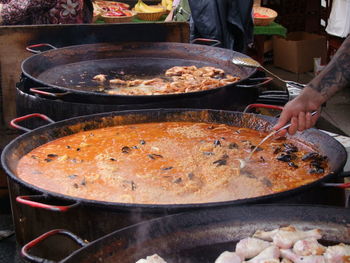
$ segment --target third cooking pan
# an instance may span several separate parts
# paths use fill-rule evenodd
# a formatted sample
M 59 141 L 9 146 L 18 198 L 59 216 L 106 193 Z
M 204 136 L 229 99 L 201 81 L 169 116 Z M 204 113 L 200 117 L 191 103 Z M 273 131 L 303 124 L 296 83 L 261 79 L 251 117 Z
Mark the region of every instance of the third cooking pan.
M 142 223 L 117 231 L 88 244 L 67 231 L 59 230 L 52 231 L 25 246 L 22 250 L 22 255 L 33 262 L 43 262 L 41 258 L 35 257 L 30 248 L 39 247 L 38 242 L 56 234 L 68 235 L 83 247 L 61 261 L 67 263 L 72 262 L 106 262 L 133 263 L 140 259 L 156 253 L 162 257 L 169 263 L 214 263 L 216 258 L 224 251 L 233 251 L 238 241 L 247 237 L 251 237 L 256 230 L 270 230 L 285 226 L 292 225 L 303 230 L 313 229 L 317 228 L 321 230 L 323 238 L 319 242 L 327 246 L 342 243 L 350 244 L 350 234 L 349 230 L 350 216 L 348 209 L 341 208 L 314 206 L 301 206 L 289 205 L 285 206 L 271 205 L 261 205 L 259 206 L 245 206 L 220 209 L 206 210 L 194 213 L 185 213 L 161 218 Z M 57 250 L 57 245 L 49 248 L 50 253 Z

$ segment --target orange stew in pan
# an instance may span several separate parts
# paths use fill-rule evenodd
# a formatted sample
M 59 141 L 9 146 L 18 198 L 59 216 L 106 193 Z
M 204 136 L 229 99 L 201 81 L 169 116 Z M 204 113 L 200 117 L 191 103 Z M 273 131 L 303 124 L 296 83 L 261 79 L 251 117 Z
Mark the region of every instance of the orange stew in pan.
M 253 156 L 244 168 L 240 169 L 240 159 L 246 158 L 254 147 L 266 134 L 255 130 L 220 124 L 184 122 L 162 122 L 124 125 L 81 132 L 52 141 L 31 151 L 20 160 L 17 169 L 18 176 L 25 181 L 43 189 L 71 196 L 94 200 L 128 203 L 153 204 L 172 204 L 203 203 L 241 199 L 265 195 L 290 189 L 315 181 L 329 172 L 326 157 L 317 153 L 313 147 L 296 140 L 288 139 L 271 140 L 264 143 Z

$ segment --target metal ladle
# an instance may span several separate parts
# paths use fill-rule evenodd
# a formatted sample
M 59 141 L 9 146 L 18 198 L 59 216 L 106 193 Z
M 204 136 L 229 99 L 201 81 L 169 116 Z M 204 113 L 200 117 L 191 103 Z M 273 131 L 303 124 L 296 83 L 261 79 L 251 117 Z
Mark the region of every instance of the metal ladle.
M 292 81 L 285 80 L 281 78 L 264 67 L 257 61 L 249 57 L 235 57 L 231 60 L 232 62 L 232 63 L 236 65 L 249 67 L 260 68 L 262 69 L 274 77 L 288 85 L 295 86 L 302 88 L 303 88 L 307 85 L 302 84 Z
M 241 159 L 239 159 L 240 163 L 240 167 L 241 169 L 245 167 L 247 162 L 249 161 L 254 153 L 258 148 L 261 145 L 267 140 L 273 136 L 281 131 L 290 127 L 291 125 L 290 121 L 289 123 L 280 128 L 280 129 L 273 131 L 261 140 L 255 147 L 251 152 L 248 157 L 243 160 Z M 313 116 L 318 112 L 316 111 L 315 111 L 311 113 L 311 116 Z

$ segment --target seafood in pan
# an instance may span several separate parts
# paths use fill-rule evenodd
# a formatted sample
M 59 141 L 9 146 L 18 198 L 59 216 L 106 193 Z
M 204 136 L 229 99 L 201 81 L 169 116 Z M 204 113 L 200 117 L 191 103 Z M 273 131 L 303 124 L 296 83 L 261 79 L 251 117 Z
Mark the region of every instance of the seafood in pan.
M 293 226 L 287 227 L 283 227 L 269 231 L 260 230 L 256 231 L 252 237 L 248 237 L 241 240 L 237 243 L 234 251 L 225 251 L 218 256 L 215 263 L 350 263 L 350 246 L 342 243 L 329 246 L 322 244 L 322 234 L 321 229 L 301 230 Z M 155 254 L 139 260 L 135 263 L 167 263 L 160 255 Z
M 292 138 L 268 141 L 258 148 L 244 168 L 241 168 L 240 161 L 248 156 L 266 133 L 251 129 L 236 127 L 224 124 L 192 122 L 173 122 L 128 124 L 80 132 L 52 141 L 37 148 L 22 157 L 17 167 L 17 173 L 20 178 L 27 182 L 47 190 L 76 197 L 102 201 L 149 204 L 183 204 L 227 201 L 262 196 L 292 189 L 317 180 L 329 173 L 327 157 L 320 155 L 314 147 Z
M 164 74 L 165 75 L 152 78 L 129 78 L 129 76 L 125 76 L 122 78 L 116 78 L 108 79 L 107 75 L 99 74 L 93 77 L 93 80 L 97 82 L 104 83 L 108 82 L 110 88 L 105 90 L 106 93 L 114 95 L 152 95 L 171 94 L 193 92 L 211 89 L 223 86 L 237 82 L 241 78 L 227 74 L 226 74 L 224 70 L 209 66 L 204 67 L 188 66 L 176 66 L 167 70 Z

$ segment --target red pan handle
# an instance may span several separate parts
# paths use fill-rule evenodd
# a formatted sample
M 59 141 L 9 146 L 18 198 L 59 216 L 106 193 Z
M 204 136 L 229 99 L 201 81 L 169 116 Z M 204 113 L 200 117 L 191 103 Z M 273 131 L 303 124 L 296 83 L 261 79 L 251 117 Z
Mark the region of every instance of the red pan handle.
M 262 108 L 273 109 L 282 111 L 284 107 L 276 105 L 260 104 L 251 104 L 249 105 L 244 109 L 243 113 L 245 113 L 250 110 L 254 108 Z
M 46 87 L 44 88 L 32 88 L 28 89 L 34 94 L 36 94 L 44 97 L 48 97 L 57 98 L 55 99 L 61 98 L 66 95 L 70 93 L 69 92 L 65 92 L 55 93 L 47 91 L 48 88 Z
M 350 182 L 346 183 L 323 183 L 323 186 L 328 187 L 334 187 L 343 189 L 350 188 Z
M 326 187 L 334 187 L 343 189 L 350 188 L 350 182 L 346 183 L 323 183 L 322 185 Z M 345 171 L 341 172 L 341 173 L 337 175 L 337 178 L 343 178 L 350 177 L 350 171 L 346 171 L 344 172 Z
M 66 212 L 71 209 L 79 205 L 79 203 L 77 202 L 75 202 L 72 204 L 64 206 L 61 205 L 61 206 L 45 204 L 38 201 L 39 200 L 43 199 L 46 197 L 43 195 L 34 195 L 30 196 L 18 196 L 16 197 L 16 201 L 21 204 L 23 204 L 34 208 L 38 208 L 48 210 L 55 212 Z
M 31 130 L 27 128 L 21 126 L 16 123 L 19 122 L 32 118 L 37 117 L 38 117 L 46 121 L 51 123 L 55 123 L 55 121 L 54 121 L 47 116 L 39 113 L 34 113 L 32 114 L 31 114 L 19 117 L 14 119 L 10 122 L 10 126 L 16 129 L 18 129 L 26 132 L 30 132 Z
M 46 239 L 50 237 L 58 234 L 66 236 L 70 238 L 83 248 L 87 245 L 87 241 L 85 241 L 80 238 L 74 234 L 66 230 L 62 229 L 56 229 L 45 233 L 23 246 L 21 250 L 21 256 L 28 261 L 33 262 L 41 263 L 46 262 L 53 262 L 36 256 L 30 255 L 28 251 L 35 247 L 39 244 Z
M 47 47 L 48 47 L 52 49 L 56 49 L 58 48 L 50 44 L 46 43 L 39 43 L 41 44 L 36 44 L 27 46 L 26 49 L 28 51 L 32 53 L 37 54 L 42 53 L 42 51 L 34 49 L 34 48 Z

